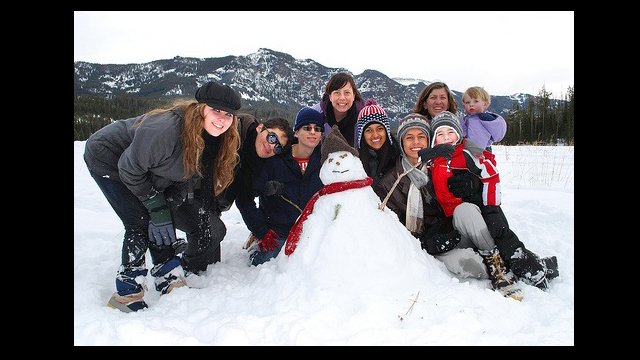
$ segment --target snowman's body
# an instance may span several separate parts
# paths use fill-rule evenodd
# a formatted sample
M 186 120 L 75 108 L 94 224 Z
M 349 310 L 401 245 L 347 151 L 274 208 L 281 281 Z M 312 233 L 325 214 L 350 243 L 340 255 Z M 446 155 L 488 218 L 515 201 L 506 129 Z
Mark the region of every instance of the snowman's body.
M 380 200 L 369 185 L 328 194 L 320 196 L 313 206 L 313 210 L 303 223 L 302 230 L 294 252 L 288 256 L 281 252 L 278 258 L 281 267 L 303 267 L 307 276 L 334 283 L 345 288 L 372 289 L 383 287 L 392 287 L 399 283 L 405 284 L 409 281 L 417 285 L 432 281 L 450 281 L 450 277 L 445 275 L 444 266 L 421 249 L 420 243 L 399 221 L 396 214 L 387 208 L 379 209 Z M 346 151 L 337 151 L 329 154 L 320 171 L 320 177 L 324 185 L 362 180 L 367 178 L 360 159 Z M 342 263 L 346 266 L 334 266 Z

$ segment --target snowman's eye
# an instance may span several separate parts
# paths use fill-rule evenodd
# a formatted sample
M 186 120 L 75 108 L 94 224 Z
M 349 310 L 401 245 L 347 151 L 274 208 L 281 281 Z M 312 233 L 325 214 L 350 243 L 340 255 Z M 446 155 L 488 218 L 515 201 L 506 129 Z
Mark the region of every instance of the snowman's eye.
M 347 153 L 345 153 L 341 155 L 340 158 L 346 158 L 347 157 Z
M 329 163 L 333 162 L 333 158 L 329 158 L 328 161 Z

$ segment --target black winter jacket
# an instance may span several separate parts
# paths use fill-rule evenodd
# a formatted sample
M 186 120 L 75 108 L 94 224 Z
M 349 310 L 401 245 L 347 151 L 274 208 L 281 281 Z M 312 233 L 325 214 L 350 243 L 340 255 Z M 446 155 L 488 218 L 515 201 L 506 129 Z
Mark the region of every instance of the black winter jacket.
M 286 239 L 291 228 L 300 214 L 298 209 L 278 196 L 263 196 L 266 181 L 275 180 L 284 184 L 284 191 L 282 196 L 296 204 L 300 209 L 304 208 L 311 197 L 324 186 L 321 181 L 319 176 L 321 165 L 320 161 L 321 155 L 321 146 L 317 146 L 312 153 L 304 175 L 301 172 L 298 162 L 293 158 L 290 148 L 280 156 L 275 156 L 267 159 L 260 175 L 254 183 L 254 190 L 259 196 L 259 206 L 258 211 L 253 211 L 244 207 L 256 207 L 253 201 L 245 203 L 236 203 L 249 230 L 259 238 L 263 237 L 269 229 L 273 229 L 281 239 Z

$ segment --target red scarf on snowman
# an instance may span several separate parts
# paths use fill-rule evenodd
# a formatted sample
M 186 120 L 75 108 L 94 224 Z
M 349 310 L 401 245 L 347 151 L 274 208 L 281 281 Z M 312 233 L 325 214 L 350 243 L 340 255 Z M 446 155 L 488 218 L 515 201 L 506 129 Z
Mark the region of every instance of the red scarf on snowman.
M 294 252 L 296 248 L 302 231 L 303 223 L 308 217 L 313 210 L 314 205 L 320 196 L 357 188 L 360 188 L 372 185 L 372 178 L 370 177 L 363 178 L 365 179 L 331 183 L 325 186 L 313 195 L 306 205 L 301 214 L 291 229 L 286 240 L 285 249 L 285 253 L 287 256 Z

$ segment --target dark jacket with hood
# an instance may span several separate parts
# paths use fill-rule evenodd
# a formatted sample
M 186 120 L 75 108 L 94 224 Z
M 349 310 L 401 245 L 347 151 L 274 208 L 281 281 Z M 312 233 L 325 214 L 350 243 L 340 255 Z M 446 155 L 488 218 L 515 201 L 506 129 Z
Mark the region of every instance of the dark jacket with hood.
M 241 209 L 245 223 L 250 231 L 259 239 L 263 237 L 270 228 L 278 234 L 280 239 L 286 239 L 291 228 L 301 213 L 298 209 L 283 199 L 283 197 L 296 204 L 300 209 L 304 208 L 311 197 L 324 186 L 319 177 L 321 165 L 321 147 L 319 144 L 314 150 L 309 160 L 305 173 L 301 172 L 299 164 L 292 156 L 290 147 L 280 156 L 275 156 L 267 159 L 260 175 L 254 183 L 254 189 L 259 196 L 259 211 L 248 211 Z M 272 180 L 283 183 L 284 187 L 282 196 L 265 196 L 263 192 L 266 182 Z M 247 204 L 251 206 L 255 208 L 255 204 Z M 244 217 L 247 213 L 250 217 Z
M 380 149 L 376 150 L 369 147 L 363 137 L 361 140 L 361 145 L 359 149 L 359 157 L 365 170 L 366 174 L 372 178 L 374 187 L 379 183 L 383 176 L 394 168 L 396 161 L 400 156 L 400 151 L 398 146 L 398 142 L 394 137 L 392 145 L 387 140 Z

